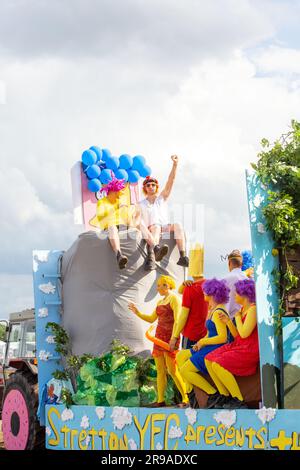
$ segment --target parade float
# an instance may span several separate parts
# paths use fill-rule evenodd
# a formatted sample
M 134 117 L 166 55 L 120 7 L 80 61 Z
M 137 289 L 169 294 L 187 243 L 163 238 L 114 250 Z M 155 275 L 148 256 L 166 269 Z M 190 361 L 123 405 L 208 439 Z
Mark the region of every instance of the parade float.
M 294 122 L 291 133 L 272 146 L 266 141 L 253 171 L 246 171 L 246 180 L 255 282 L 260 359 L 259 369 L 255 375 L 239 382 L 249 409 L 206 409 L 207 395 L 196 389 L 196 406 L 181 409 L 176 406 L 179 400 L 173 383 L 169 380 L 167 390 L 167 406 L 163 408 L 148 408 L 156 394 L 155 382 L 156 372 L 150 353 L 155 332 L 147 327 L 127 309 L 128 302 L 136 302 L 147 311 L 152 311 L 157 301 L 155 287 L 158 276 L 172 276 L 178 286 L 186 277 L 186 269 L 177 265 L 174 236 L 167 237 L 168 255 L 151 271 L 145 271 L 144 266 L 147 250 L 139 229 L 126 227 L 119 231 L 122 250 L 128 260 L 126 269 L 119 270 L 106 236 L 99 236 L 103 227 L 97 216 L 103 202 L 101 191 L 114 177 L 126 182 L 121 205 L 134 206 L 140 201 L 138 178 L 150 176 L 151 170 L 143 157 L 123 155 L 119 158 L 112 157 L 109 151 L 93 147 L 85 151 L 82 158 L 72 169 L 73 195 L 75 222 L 84 226 L 84 231 L 67 251 L 49 250 L 33 252 L 33 273 L 35 304 L 37 375 L 35 381 L 38 386 L 38 410 L 31 409 L 19 381 L 14 389 L 12 375 L 4 393 L 2 417 L 4 440 L 7 449 L 34 449 L 34 436 L 44 431 L 46 449 L 57 450 L 242 450 L 256 449 L 300 450 L 300 403 L 299 242 L 300 238 L 299 207 L 299 181 L 300 125 Z M 17 374 L 28 373 L 22 365 L 15 364 Z

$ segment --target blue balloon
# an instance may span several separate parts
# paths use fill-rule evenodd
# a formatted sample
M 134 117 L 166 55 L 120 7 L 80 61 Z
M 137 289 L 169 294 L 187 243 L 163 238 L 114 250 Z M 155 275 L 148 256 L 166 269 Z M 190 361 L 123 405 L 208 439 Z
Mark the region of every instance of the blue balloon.
M 89 167 L 88 168 L 86 172 L 88 177 L 91 179 L 98 178 L 101 172 L 100 168 L 99 167 L 97 164 L 94 164 Z
M 112 155 L 109 149 L 102 149 L 102 160 L 106 161 L 108 158 L 112 157 Z
M 88 189 L 92 192 L 98 192 L 101 188 L 102 186 L 100 180 L 96 178 L 95 178 L 88 181 Z
M 119 161 L 118 157 L 108 157 L 106 161 L 106 167 L 111 170 L 116 171 L 118 169 L 119 165 Z
M 147 165 L 144 165 L 139 171 L 140 176 L 146 178 L 144 177 L 150 176 L 152 172 L 151 168 Z
M 139 179 L 139 173 L 135 170 L 130 169 L 129 171 L 128 169 L 128 181 L 131 183 L 137 183 Z
M 111 180 L 112 182 L 112 171 L 108 169 L 103 169 L 100 175 L 100 180 L 102 184 L 108 184 Z
M 131 169 L 139 171 L 146 163 L 145 157 L 138 155 L 133 158 L 133 164 Z
M 115 177 L 120 180 L 123 180 L 128 181 L 128 174 L 126 170 L 122 169 L 119 169 L 115 171 Z
M 97 155 L 94 151 L 89 149 L 90 150 L 85 150 L 82 154 L 82 161 L 85 165 L 89 166 L 95 164 L 97 160 Z
M 101 160 L 102 158 L 102 151 L 100 147 L 96 146 L 91 146 L 90 149 L 91 150 L 95 152 L 97 156 L 97 161 Z
M 127 154 L 124 154 L 119 157 L 119 169 L 123 169 L 125 170 L 130 169 L 133 164 L 133 160 L 131 156 Z

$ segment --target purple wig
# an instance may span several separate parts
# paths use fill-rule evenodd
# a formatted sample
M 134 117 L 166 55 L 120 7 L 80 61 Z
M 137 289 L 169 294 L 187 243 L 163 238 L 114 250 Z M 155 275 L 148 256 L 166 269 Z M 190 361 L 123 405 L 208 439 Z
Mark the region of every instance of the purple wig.
M 117 178 L 113 177 L 113 179 L 104 187 L 100 189 L 100 192 L 105 192 L 107 196 L 110 192 L 118 192 L 124 189 L 126 185 L 125 180 L 118 180 Z
M 229 301 L 229 297 L 230 289 L 228 288 L 225 280 L 219 280 L 215 278 L 208 280 L 206 280 L 203 284 L 203 290 L 206 296 L 212 296 L 215 301 L 219 304 L 227 303 Z
M 251 303 L 255 303 L 255 284 L 254 280 L 250 279 L 244 279 L 246 280 L 241 280 L 236 283 L 235 284 L 236 291 L 238 295 L 248 298 L 248 299 Z

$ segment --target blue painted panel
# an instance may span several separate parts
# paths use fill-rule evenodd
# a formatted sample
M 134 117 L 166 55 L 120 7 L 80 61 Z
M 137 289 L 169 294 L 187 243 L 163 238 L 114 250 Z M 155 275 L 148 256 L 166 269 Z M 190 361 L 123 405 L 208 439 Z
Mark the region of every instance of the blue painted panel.
M 278 313 L 279 303 L 279 298 L 272 274 L 273 269 L 278 269 L 278 257 L 272 256 L 272 250 L 274 247 L 274 242 L 271 233 L 266 229 L 264 217 L 262 211 L 267 199 L 267 195 L 266 190 L 255 174 L 246 173 L 250 227 L 252 244 L 252 250 L 255 266 L 254 272 L 256 285 L 256 297 L 260 355 L 260 362 L 262 382 L 262 393 L 264 402 L 266 406 L 275 405 L 276 399 L 274 395 L 274 384 L 268 383 L 271 380 L 275 380 L 274 373 L 272 375 L 272 365 L 280 369 L 280 358 L 277 338 L 272 317 Z
M 284 432 L 286 437 L 295 434 L 299 440 L 299 430 L 300 410 L 291 415 L 288 411 L 271 409 L 251 410 L 198 410 L 171 408 L 152 409 L 140 408 L 73 406 L 68 410 L 62 405 L 54 406 L 46 405 L 46 445 L 48 449 L 57 450 L 116 450 L 120 449 L 139 450 L 241 450 L 276 449 L 282 446 L 281 437 Z M 292 448 L 292 441 L 288 441 L 287 449 Z
M 51 251 L 42 250 L 33 252 L 33 276 L 35 309 L 36 331 L 36 337 L 38 368 L 39 402 L 40 404 L 38 415 L 41 425 L 45 425 L 45 410 L 42 404 L 42 395 L 45 385 L 52 377 L 52 373 L 58 369 L 63 370 L 60 361 L 61 357 L 55 351 L 55 345 L 50 331 L 46 332 L 45 327 L 48 322 L 55 322 L 60 324 L 61 320 L 60 310 L 61 306 L 61 297 L 60 274 L 59 269 L 60 263 L 61 251 Z

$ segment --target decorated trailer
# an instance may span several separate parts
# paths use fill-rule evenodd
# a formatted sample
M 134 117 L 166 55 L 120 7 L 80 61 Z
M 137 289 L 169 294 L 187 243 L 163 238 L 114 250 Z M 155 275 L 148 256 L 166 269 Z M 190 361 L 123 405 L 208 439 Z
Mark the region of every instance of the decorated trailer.
M 276 247 L 271 231 L 267 227 L 263 210 L 268 196 L 266 187 L 255 173 L 246 172 L 246 177 L 255 282 L 260 361 L 255 383 L 259 385 L 259 399 L 256 394 L 255 407 L 247 409 L 206 409 L 207 398 L 196 390 L 196 407 L 180 408 L 173 405 L 161 408 L 151 408 L 143 405 L 141 388 L 134 389 L 135 356 L 150 357 L 150 344 L 145 335 L 145 329 L 127 309 L 128 302 L 136 301 L 150 312 L 155 304 L 155 282 L 160 275 L 172 276 L 179 283 L 185 279 L 185 269 L 176 264 L 177 256 L 174 237 L 165 238 L 169 253 L 162 261 L 156 263 L 156 269 L 148 272 L 143 269 L 148 250 L 138 229 L 126 227 L 120 239 L 122 251 L 128 260 L 126 270 L 118 269 L 107 237 L 101 237 L 89 226 L 68 251 L 33 251 L 33 269 L 36 333 L 36 355 L 38 362 L 38 411 L 34 417 L 26 406 L 22 390 L 17 393 L 10 387 L 4 397 L 3 409 L 10 411 L 2 416 L 4 440 L 7 449 L 25 449 L 35 448 L 29 436 L 33 425 L 38 428 L 43 427 L 46 448 L 53 450 L 174 450 L 240 450 L 257 449 L 300 450 L 299 351 L 300 326 L 297 311 L 282 317 L 280 327 L 275 320 L 282 297 L 274 281 L 274 272 L 278 270 L 279 258 L 274 251 Z M 73 181 L 81 182 L 80 190 L 75 196 L 76 216 L 83 222 L 94 220 L 92 203 L 100 206 L 97 193 L 101 186 L 95 181 L 89 184 L 94 200 L 87 196 L 83 171 L 95 162 L 93 158 L 73 171 Z M 118 349 L 107 355 L 112 339 L 128 345 L 134 355 L 124 358 Z M 127 183 L 127 200 L 133 202 L 137 195 L 137 181 Z M 78 374 L 64 375 L 71 364 L 82 368 Z M 102 370 L 94 372 L 95 357 L 102 360 Z M 151 171 L 140 158 L 145 177 Z M 126 155 L 126 165 L 133 164 Z M 148 393 L 150 389 L 147 384 L 143 391 Z M 299 297 L 296 289 L 294 294 L 296 301 Z M 93 176 L 99 173 L 94 169 Z

